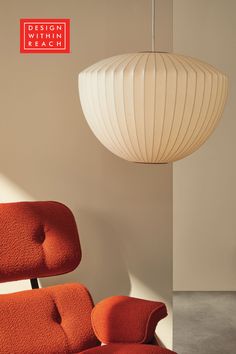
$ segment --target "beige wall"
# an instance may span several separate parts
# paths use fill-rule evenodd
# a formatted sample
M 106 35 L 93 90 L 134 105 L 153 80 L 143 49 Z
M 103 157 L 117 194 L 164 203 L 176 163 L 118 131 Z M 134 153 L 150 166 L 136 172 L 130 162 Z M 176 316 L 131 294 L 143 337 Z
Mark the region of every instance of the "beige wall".
M 127 52 L 149 50 L 151 43 L 151 1 L 143 0 L 47 0 L 41 1 L 10 0 L 1 2 L 1 69 L 0 172 L 0 201 L 26 200 L 57 200 L 63 202 L 72 208 L 78 222 L 83 252 L 83 259 L 80 267 L 73 274 L 42 280 L 42 286 L 71 281 L 77 281 L 86 284 L 96 301 L 110 295 L 119 294 L 129 294 L 139 297 L 164 300 L 167 304 L 171 316 L 161 324 L 159 333 L 164 343 L 170 345 L 171 341 L 172 274 L 172 165 L 150 166 L 129 163 L 118 158 L 105 149 L 92 134 L 82 114 L 77 91 L 77 74 L 84 68 L 104 57 Z M 71 42 L 72 53 L 68 55 L 39 55 L 19 54 L 19 18 L 71 18 Z M 158 0 L 157 17 L 161 18 L 157 25 L 159 49 L 170 49 L 172 44 L 172 0 Z M 13 289 L 2 285 L 2 292 Z
M 236 78 L 236 46 L 235 42 L 236 24 L 235 18 L 236 10 L 236 0 L 174 0 L 174 51 L 197 57 L 210 63 L 227 73 L 230 79 L 230 93 L 226 109 L 221 122 L 210 139 L 200 150 L 189 157 L 174 164 L 174 290 L 236 290 L 236 219 L 235 215 L 236 195 L 236 166 L 235 162 L 236 142 L 235 136 L 236 128 L 235 112 Z

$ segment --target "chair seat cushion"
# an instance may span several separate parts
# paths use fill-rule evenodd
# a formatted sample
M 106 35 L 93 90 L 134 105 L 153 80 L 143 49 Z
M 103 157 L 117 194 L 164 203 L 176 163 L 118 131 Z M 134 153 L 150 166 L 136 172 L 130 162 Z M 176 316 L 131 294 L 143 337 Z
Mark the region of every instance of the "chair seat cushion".
M 167 354 L 176 354 L 176 353 L 170 350 L 157 346 L 141 344 L 109 344 L 103 346 L 97 347 L 83 351 L 76 354 L 110 354 L 108 353 L 115 354 Z
M 0 295 L 0 354 L 31 354 L 35 353 L 46 354 L 62 354 L 82 351 L 100 345 L 93 332 L 91 322 L 91 313 L 93 305 L 90 295 L 85 287 L 80 284 L 64 284 L 50 287 L 43 289 L 32 290 L 9 294 Z

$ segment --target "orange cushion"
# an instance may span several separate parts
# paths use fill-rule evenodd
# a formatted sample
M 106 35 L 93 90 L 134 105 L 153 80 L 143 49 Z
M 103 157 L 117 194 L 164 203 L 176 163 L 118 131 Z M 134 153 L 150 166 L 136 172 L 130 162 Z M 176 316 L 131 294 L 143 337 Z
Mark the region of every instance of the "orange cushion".
M 21 202 L 17 203 L 10 203 L 0 204 L 0 249 L 1 253 L 0 262 L 0 282 L 31 278 L 41 277 L 65 273 L 71 271 L 78 266 L 81 259 L 81 252 L 78 233 L 75 221 L 73 215 L 69 209 L 61 203 L 53 202 Z
M 105 344 L 112 343 L 149 343 L 152 341 L 157 323 L 163 318 L 167 316 L 167 310 L 165 304 L 158 302 L 139 299 L 126 296 L 113 296 L 102 301 L 96 305 L 92 312 L 92 323 L 94 331 L 98 339 Z
M 90 295 L 86 289 L 81 284 L 67 284 L 41 289 L 26 291 L 5 295 L 0 295 L 0 352 L 6 354 L 61 354 L 78 352 L 95 346 L 99 344 L 93 332 L 91 324 L 91 312 L 93 305 Z
M 108 353 L 115 354 L 167 354 L 177 354 L 172 351 L 157 346 L 141 344 L 111 344 L 99 347 L 98 347 L 83 351 L 77 354 L 110 354 Z

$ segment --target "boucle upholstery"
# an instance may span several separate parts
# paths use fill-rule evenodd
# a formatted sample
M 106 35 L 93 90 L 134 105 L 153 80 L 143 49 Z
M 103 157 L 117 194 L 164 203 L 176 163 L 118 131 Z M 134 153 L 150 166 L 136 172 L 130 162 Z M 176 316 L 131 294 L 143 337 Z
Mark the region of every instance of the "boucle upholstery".
M 167 310 L 165 304 L 160 302 L 144 300 L 125 296 L 114 296 L 103 300 L 95 306 L 92 312 L 92 323 L 94 331 L 98 339 L 105 344 L 121 342 L 124 343 L 150 343 L 153 339 L 156 326 L 160 320 L 167 316 Z
M 0 353 L 9 354 L 66 354 L 78 352 L 95 346 L 99 344 L 93 332 L 91 324 L 91 312 L 93 305 L 91 298 L 85 287 L 79 284 L 68 284 L 50 287 L 45 289 L 41 289 L 26 291 L 4 295 L 0 295 Z
M 132 298 L 124 296 L 115 296 L 98 303 L 92 313 L 93 303 L 90 295 L 85 287 L 79 284 L 67 284 L 47 288 L 21 292 L 5 295 L 0 295 L 0 354 L 92 354 L 98 353 L 127 354 L 167 354 L 175 353 L 153 345 L 146 345 L 141 343 L 154 343 L 153 339 L 155 328 L 158 322 L 167 315 L 166 307 L 163 303 Z M 0 282 L 61 274 L 71 271 L 77 267 L 81 259 L 81 252 L 77 228 L 73 215 L 67 207 L 57 202 L 21 202 L 0 204 Z M 113 343 L 106 346 L 100 346 L 99 338 L 103 343 Z M 131 342 L 140 344 L 126 344 Z
M 20 202 L 16 203 L 0 203 L 0 282 L 48 276 L 69 272 L 76 268 L 80 262 L 81 258 L 81 252 L 77 228 L 73 215 L 69 209 L 61 203 L 55 202 Z

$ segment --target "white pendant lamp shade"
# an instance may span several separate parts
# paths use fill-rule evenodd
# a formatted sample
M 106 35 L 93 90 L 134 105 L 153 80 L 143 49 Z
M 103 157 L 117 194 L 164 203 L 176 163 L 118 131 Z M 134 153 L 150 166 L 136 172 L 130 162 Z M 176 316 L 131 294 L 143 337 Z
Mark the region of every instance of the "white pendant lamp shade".
M 222 113 L 226 101 L 228 84 L 226 76 L 210 65 L 189 57 L 169 53 L 146 52 L 142 53 L 125 54 L 103 60 L 82 71 L 79 76 L 79 91 L 83 112 L 92 131 L 104 146 L 119 157 L 130 161 L 148 163 L 166 163 L 181 159 L 198 149 L 207 139 L 214 129 Z

